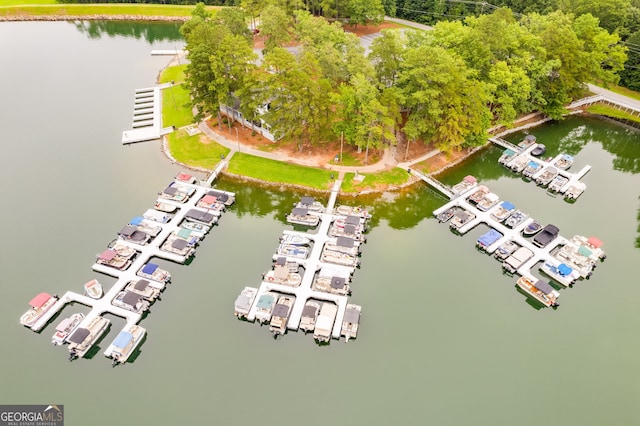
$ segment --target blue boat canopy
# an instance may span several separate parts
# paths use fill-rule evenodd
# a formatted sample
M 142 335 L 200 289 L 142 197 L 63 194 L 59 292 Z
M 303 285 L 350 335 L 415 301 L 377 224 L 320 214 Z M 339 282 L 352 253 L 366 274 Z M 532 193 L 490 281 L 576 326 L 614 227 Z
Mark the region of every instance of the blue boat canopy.
M 478 238 L 477 242 L 482 245 L 484 246 L 488 246 L 492 244 L 502 237 L 504 235 L 499 232 L 491 228 L 488 232 Z
M 144 218 L 140 216 L 136 216 L 138 217 L 134 217 L 130 222 L 130 226 L 131 225 L 137 226 L 142 224 L 144 220 Z
M 143 267 L 142 272 L 146 274 L 153 274 L 159 266 L 159 265 L 151 263 L 148 263 Z
M 572 161 L 574 160 L 573 156 L 566 154 L 564 154 L 562 158 L 568 161 Z
M 562 276 L 567 276 L 572 273 L 573 269 L 567 265 L 563 263 L 564 264 L 560 264 L 557 269 L 559 274 Z
M 513 150 L 509 149 L 505 149 L 505 151 L 503 153 L 504 155 L 511 156 L 516 154 Z
M 133 339 L 133 335 L 130 333 L 126 331 L 121 331 L 115 339 L 112 344 L 116 347 L 119 348 L 123 348 L 127 346 Z
M 528 164 L 528 167 L 537 168 L 539 167 L 539 163 L 538 163 L 534 161 L 530 161 Z
M 509 211 L 514 209 L 516 207 L 511 202 L 505 201 L 501 203 L 501 205 L 504 209 Z

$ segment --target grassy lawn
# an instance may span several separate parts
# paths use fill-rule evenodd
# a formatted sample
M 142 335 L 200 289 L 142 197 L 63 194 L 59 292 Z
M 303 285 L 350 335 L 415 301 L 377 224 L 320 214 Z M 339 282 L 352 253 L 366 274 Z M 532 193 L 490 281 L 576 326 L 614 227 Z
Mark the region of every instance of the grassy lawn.
M 201 142 L 201 134 L 190 136 L 183 130 L 178 130 L 168 135 L 167 136 L 169 149 L 173 157 L 179 162 L 192 166 L 213 170 L 220 161 L 222 156 L 227 156 L 230 150 L 212 141 L 205 142 Z
M 179 128 L 193 123 L 193 116 L 189 100 L 189 93 L 180 83 L 184 81 L 184 71 L 187 65 L 178 65 L 180 66 L 169 67 L 163 70 L 160 76 L 160 83 L 164 83 L 173 81 L 177 84 L 162 90 L 162 104 L 163 126 L 167 127 L 173 125 Z
M 4 16 L 15 15 L 133 15 L 154 16 L 177 17 L 190 17 L 191 13 L 195 6 L 142 4 L 61 4 L 57 3 L 53 0 L 32 0 L 28 1 L 20 0 L 3 0 L 0 9 L 0 15 Z M 207 10 L 215 10 L 217 7 L 208 6 Z
M 603 105 L 593 105 L 588 107 L 587 111 L 593 114 L 597 114 L 609 117 L 629 120 L 640 123 L 640 117 L 629 114 L 616 108 L 611 107 Z
M 374 190 L 386 187 L 389 185 L 395 185 L 395 186 L 403 184 L 409 180 L 410 176 L 405 170 L 399 168 L 395 168 L 387 171 L 376 173 L 370 173 L 362 174 L 366 178 L 361 182 L 354 181 L 355 173 L 349 173 L 346 174 L 341 187 L 341 191 L 351 193 L 367 190 Z
M 331 175 L 336 173 L 328 170 L 319 169 L 296 165 L 249 155 L 241 153 L 237 153 L 231 158 L 228 170 L 231 173 L 246 176 L 270 182 L 300 185 L 321 190 L 329 190 L 332 184 Z

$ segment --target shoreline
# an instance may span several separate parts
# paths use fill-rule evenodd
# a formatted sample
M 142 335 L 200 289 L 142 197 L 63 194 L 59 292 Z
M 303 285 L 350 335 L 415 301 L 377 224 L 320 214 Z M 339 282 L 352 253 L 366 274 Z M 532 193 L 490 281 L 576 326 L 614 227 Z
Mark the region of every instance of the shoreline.
M 38 15 L 21 14 L 17 15 L 0 15 L 0 22 L 26 22 L 35 21 L 44 22 L 49 21 L 53 22 L 64 21 L 137 21 L 179 23 L 183 23 L 191 18 L 188 16 L 170 16 L 148 15 L 111 15 L 107 14 L 85 15 Z

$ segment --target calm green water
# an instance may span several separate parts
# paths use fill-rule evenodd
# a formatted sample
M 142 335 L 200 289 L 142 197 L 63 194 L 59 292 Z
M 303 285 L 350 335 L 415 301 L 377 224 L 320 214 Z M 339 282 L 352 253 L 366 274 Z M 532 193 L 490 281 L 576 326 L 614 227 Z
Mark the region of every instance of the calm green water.
M 175 28 L 152 38 L 129 36 L 150 31 L 140 24 L 95 38 L 66 23 L 1 23 L 0 48 L 3 53 L 2 104 L 2 210 L 5 233 L 0 249 L 3 295 L 0 299 L 0 328 L 3 338 L 0 403 L 64 403 L 68 425 L 299 425 L 388 425 L 534 425 L 627 425 L 640 423 L 640 392 L 638 287 L 640 192 L 640 135 L 604 121 L 576 117 L 534 130 L 551 155 L 563 151 L 576 155 L 575 171 L 587 164 L 594 166 L 584 179 L 589 188 L 573 206 L 497 166 L 500 149 L 487 149 L 459 168 L 449 171 L 440 178 L 451 185 L 470 173 L 539 220 L 556 224 L 566 237 L 578 233 L 601 237 L 609 256 L 590 279 L 562 292 L 559 310 L 537 310 L 514 288 L 515 279 L 503 275 L 497 262 L 473 249 L 481 227 L 460 238 L 432 218 L 431 212 L 446 201 L 424 185 L 399 193 L 340 201 L 370 205 L 375 216 L 353 287 L 352 301 L 363 305 L 363 321 L 357 341 L 317 347 L 310 336 L 292 332 L 276 342 L 264 327 L 237 321 L 232 314 L 233 300 L 244 285 L 257 285 L 261 273 L 268 269 L 288 211 L 298 194 L 221 180 L 219 186 L 237 193 L 238 203 L 201 245 L 191 266 L 160 262 L 172 272 L 173 282 L 142 323 L 149 335 L 135 361 L 114 369 L 101 353 L 124 323 L 118 319 L 93 358 L 68 363 L 65 350 L 50 345 L 51 325 L 39 335 L 18 326 L 18 319 L 35 292 L 77 290 L 94 275 L 89 266 L 124 223 L 153 204 L 155 194 L 181 169 L 165 160 L 157 143 L 120 146 L 121 132 L 130 125 L 134 89 L 150 86 L 168 58 L 151 58 L 149 50 L 175 48 Z M 86 308 L 66 307 L 63 316 Z

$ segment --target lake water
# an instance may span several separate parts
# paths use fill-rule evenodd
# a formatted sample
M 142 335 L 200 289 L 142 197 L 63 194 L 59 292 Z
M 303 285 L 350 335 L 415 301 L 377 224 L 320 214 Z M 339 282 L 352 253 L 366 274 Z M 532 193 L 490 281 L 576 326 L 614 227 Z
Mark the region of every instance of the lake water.
M 637 267 L 640 260 L 640 134 L 600 119 L 574 117 L 533 130 L 551 156 L 564 151 L 576 156 L 575 171 L 587 164 L 594 166 L 584 179 L 589 189 L 572 205 L 523 180 L 497 164 L 500 148 L 487 148 L 466 163 L 439 176 L 444 183 L 454 184 L 468 173 L 539 220 L 556 224 L 564 236 L 583 234 L 602 238 L 608 257 L 591 278 L 561 292 L 559 309 L 535 309 L 515 287 L 515 279 L 502 274 L 499 262 L 474 250 L 475 239 L 487 229 L 480 227 L 459 238 L 431 216 L 446 200 L 422 184 L 405 191 L 338 201 L 368 205 L 375 214 L 359 270 L 354 277 L 352 301 L 364 307 L 358 340 L 318 347 L 310 335 L 292 332 L 275 341 L 265 327 L 239 321 L 232 315 L 234 298 L 245 285 L 257 286 L 286 225 L 283 217 L 300 194 L 219 180 L 218 187 L 237 192 L 237 204 L 202 243 L 193 262 L 188 266 L 159 262 L 173 273 L 173 282 L 141 323 L 149 334 L 134 362 L 113 369 L 101 353 L 124 324 L 118 317 L 92 358 L 68 362 L 66 350 L 50 344 L 51 324 L 39 335 L 19 326 L 18 319 L 36 292 L 65 293 L 96 276 L 107 285 L 114 280 L 91 272 L 92 263 L 125 223 L 151 206 L 160 190 L 182 169 L 165 159 L 157 142 L 121 146 L 121 132 L 131 125 L 134 89 L 151 86 L 167 58 L 149 56 L 152 49 L 179 49 L 175 26 L 77 24 L 57 23 L 0 23 L 0 49 L 3 53 L 2 92 L 2 217 L 5 231 L 0 250 L 3 295 L 0 299 L 0 329 L 3 339 L 0 403 L 65 404 L 66 425 L 174 425 L 178 424 L 347 425 L 532 425 L 536 424 L 567 425 L 638 424 L 640 388 L 638 286 Z M 62 315 L 88 309 L 70 305 Z

